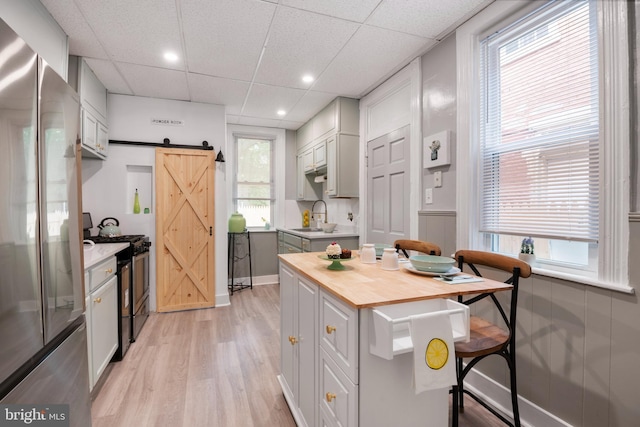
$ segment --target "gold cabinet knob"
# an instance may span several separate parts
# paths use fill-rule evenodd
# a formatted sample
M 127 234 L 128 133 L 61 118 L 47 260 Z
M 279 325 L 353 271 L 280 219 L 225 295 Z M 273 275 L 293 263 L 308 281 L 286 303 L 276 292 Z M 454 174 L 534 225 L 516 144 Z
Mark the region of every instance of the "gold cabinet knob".
M 332 402 L 332 400 L 336 398 L 336 395 L 334 393 L 328 392 L 326 394 L 326 399 L 328 403 Z
M 106 270 L 105 269 L 106 273 L 111 274 L 113 272 L 112 268 L 110 268 Z
M 101 297 L 98 297 L 94 299 L 94 302 L 99 303 L 101 303 L 102 300 Z
M 289 336 L 289 338 L 288 338 L 290 343 L 292 344 L 290 345 L 295 345 L 298 341 L 294 336 Z
M 327 324 L 326 329 L 327 334 L 330 334 L 336 330 L 336 327 L 334 326 L 328 325 Z

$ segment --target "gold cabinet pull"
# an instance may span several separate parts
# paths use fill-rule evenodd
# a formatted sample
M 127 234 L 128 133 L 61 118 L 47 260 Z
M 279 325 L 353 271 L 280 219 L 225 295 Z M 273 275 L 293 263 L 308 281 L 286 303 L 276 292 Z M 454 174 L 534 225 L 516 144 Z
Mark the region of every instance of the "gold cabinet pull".
M 327 334 L 330 334 L 336 330 L 336 327 L 334 326 L 328 325 L 327 324 L 326 329 Z
M 336 395 L 334 393 L 328 392 L 326 394 L 326 399 L 328 403 L 332 402 L 332 400 L 336 398 Z
M 295 345 L 298 341 L 294 336 L 289 336 L 289 338 L 288 338 L 290 343 L 292 344 L 290 345 Z
M 101 303 L 102 300 L 101 297 L 98 297 L 94 299 L 94 302 L 99 303 Z
M 106 273 L 111 274 L 113 272 L 112 268 L 110 268 L 106 270 L 105 269 Z

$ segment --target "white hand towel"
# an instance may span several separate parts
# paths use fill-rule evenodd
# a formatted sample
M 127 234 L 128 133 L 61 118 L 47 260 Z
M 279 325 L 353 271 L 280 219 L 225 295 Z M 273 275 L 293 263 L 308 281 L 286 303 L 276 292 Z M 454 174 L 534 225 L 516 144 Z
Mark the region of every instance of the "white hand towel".
M 411 337 L 413 344 L 414 367 L 413 386 L 416 394 L 429 390 L 449 388 L 456 383 L 455 358 L 455 351 L 450 318 L 447 313 L 438 312 L 410 316 L 410 323 Z

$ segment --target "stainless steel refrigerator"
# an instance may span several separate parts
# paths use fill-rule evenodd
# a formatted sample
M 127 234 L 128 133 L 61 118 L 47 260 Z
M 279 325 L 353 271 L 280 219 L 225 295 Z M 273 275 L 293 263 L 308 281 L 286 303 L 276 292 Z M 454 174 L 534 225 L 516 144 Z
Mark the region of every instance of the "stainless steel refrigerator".
M 79 133 L 79 102 L 76 92 L 40 58 L 4 22 L 0 21 L 0 403 L 26 405 L 69 405 L 68 421 L 71 426 L 86 427 L 91 425 L 86 333 L 83 302 L 76 155 L 76 145 Z

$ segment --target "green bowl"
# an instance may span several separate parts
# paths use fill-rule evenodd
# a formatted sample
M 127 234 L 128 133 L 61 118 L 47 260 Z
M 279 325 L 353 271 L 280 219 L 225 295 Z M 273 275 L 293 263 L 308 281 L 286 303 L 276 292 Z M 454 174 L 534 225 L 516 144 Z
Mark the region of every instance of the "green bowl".
M 444 273 L 450 270 L 455 265 L 455 259 L 449 257 L 445 257 L 432 255 L 413 255 L 408 259 L 416 270 L 428 272 L 440 273 Z

